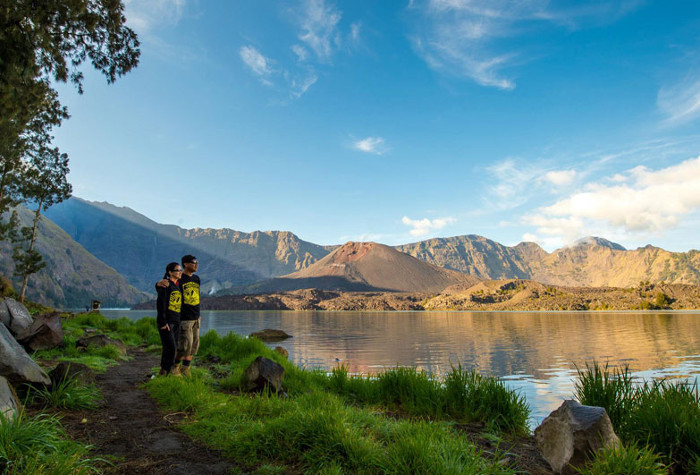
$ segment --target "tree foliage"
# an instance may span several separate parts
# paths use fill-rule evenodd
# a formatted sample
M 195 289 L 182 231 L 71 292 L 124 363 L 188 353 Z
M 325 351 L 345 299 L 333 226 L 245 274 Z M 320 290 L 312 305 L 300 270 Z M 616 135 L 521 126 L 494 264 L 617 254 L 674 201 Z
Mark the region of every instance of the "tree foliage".
M 25 244 L 16 249 L 17 271 L 25 276 L 40 267 L 41 257 L 33 249 L 38 221 L 42 210 L 70 196 L 71 188 L 67 181 L 68 157 L 52 145 L 51 131 L 69 117 L 67 109 L 60 103 L 57 92 L 52 86 L 53 82 L 72 82 L 82 94 L 83 73 L 79 67 L 87 61 L 111 83 L 137 65 L 140 53 L 136 33 L 125 25 L 123 0 L 0 0 L 0 240 L 22 240 Z M 35 204 L 36 208 L 33 227 L 18 232 L 18 220 L 12 208 L 20 204 Z

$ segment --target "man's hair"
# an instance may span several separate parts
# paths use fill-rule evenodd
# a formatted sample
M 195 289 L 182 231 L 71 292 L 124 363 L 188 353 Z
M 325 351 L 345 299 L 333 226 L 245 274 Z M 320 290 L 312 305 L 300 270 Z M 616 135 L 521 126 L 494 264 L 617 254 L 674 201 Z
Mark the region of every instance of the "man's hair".
M 191 263 L 197 260 L 197 259 L 195 256 L 191 255 L 186 255 L 182 257 L 181 262 L 184 266 L 185 263 Z

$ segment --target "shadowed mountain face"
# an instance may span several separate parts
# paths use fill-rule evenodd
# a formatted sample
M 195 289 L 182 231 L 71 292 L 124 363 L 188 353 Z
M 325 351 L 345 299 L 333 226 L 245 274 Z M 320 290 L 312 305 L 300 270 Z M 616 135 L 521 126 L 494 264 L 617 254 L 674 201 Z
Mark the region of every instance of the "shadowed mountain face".
M 91 299 L 101 300 L 104 307 L 124 307 L 147 300 L 150 296 L 133 287 L 115 270 L 93 256 L 50 220 L 42 217 L 38 229 L 36 248 L 42 255 L 46 266 L 36 274 L 30 276 L 27 291 L 27 299 L 60 308 L 73 307 L 82 308 L 89 304 Z M 14 269 L 11 246 L 6 242 L 0 242 L 0 274 L 11 276 Z M 34 214 L 25 208 L 17 208 L 22 225 L 30 225 Z M 20 288 L 21 280 L 14 279 L 16 290 Z
M 601 238 L 590 237 L 579 240 L 575 245 L 548 253 L 534 243 L 521 243 L 513 247 L 505 246 L 480 236 L 469 235 L 429 240 L 398 246 L 399 250 L 425 261 L 439 266 L 475 275 L 484 279 L 529 279 L 548 284 L 575 286 L 612 286 L 627 287 L 639 285 L 639 281 L 662 282 L 677 284 L 700 284 L 700 252 L 693 250 L 683 253 L 674 253 L 650 246 L 628 251 L 620 245 Z
M 128 279 L 136 288 L 153 293 L 154 283 L 163 276 L 166 265 L 172 261 L 178 261 L 184 254 L 195 254 L 200 262 L 199 272 L 203 277 L 203 292 L 210 293 L 223 289 L 245 285 L 275 276 L 293 272 L 311 264 L 330 252 L 326 248 L 303 241 L 292 233 L 276 231 L 245 233 L 228 229 L 185 229 L 172 225 L 159 224 L 128 208 L 114 206 L 108 203 L 89 202 L 75 197 L 49 209 L 46 215 L 63 229 L 75 240 L 102 261 L 113 267 Z
M 461 284 L 473 284 L 480 279 L 431 265 L 384 245 L 371 242 L 362 243 L 348 242 L 311 266 L 291 274 L 251 286 L 249 290 L 257 292 L 265 292 L 315 288 L 327 290 L 367 291 L 438 292 L 451 285 Z

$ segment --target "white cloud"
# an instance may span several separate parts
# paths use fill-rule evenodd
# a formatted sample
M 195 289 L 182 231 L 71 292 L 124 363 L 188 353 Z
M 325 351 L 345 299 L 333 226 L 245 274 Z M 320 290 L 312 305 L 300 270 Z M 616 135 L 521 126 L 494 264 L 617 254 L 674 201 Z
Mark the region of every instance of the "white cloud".
M 244 46 L 239 49 L 239 55 L 245 64 L 253 73 L 259 77 L 264 84 L 271 85 L 269 78 L 273 71 L 271 67 L 272 61 L 260 53 L 257 49 L 252 46 Z
M 559 171 L 549 171 L 544 175 L 544 179 L 549 182 L 556 186 L 562 186 L 566 185 L 571 184 L 576 176 L 576 170 L 561 170 Z
M 299 80 L 292 80 L 290 86 L 291 84 L 291 93 L 293 97 L 298 98 L 305 94 L 310 87 L 317 82 L 318 78 L 314 71 L 310 71 L 306 76 Z
M 380 137 L 367 137 L 363 139 L 358 140 L 353 143 L 352 148 L 359 151 L 372 154 L 381 155 L 386 152 L 385 140 Z
M 700 77 L 693 80 L 687 80 L 681 83 L 675 85 L 662 88 L 659 92 L 657 98 L 657 105 L 661 112 L 667 117 L 666 121 L 668 125 L 676 125 L 692 121 L 700 117 Z
M 300 62 L 303 62 L 307 60 L 309 54 L 307 49 L 299 45 L 293 45 L 291 48 L 294 53 L 297 57 Z
M 409 232 L 411 236 L 424 236 L 428 234 L 433 230 L 439 230 L 450 224 L 454 223 L 458 220 L 452 217 L 437 218 L 432 220 L 425 218 L 417 220 L 411 219 L 406 216 L 402 217 L 402 223 L 412 228 Z
M 361 22 L 356 22 L 351 24 L 351 30 L 350 37 L 353 42 L 358 42 L 360 39 Z
M 588 184 L 584 188 L 549 206 L 539 208 L 536 213 L 523 217 L 523 223 L 537 227 L 537 234 L 560 237 L 570 241 L 583 236 L 594 234 L 600 235 L 610 231 L 618 233 L 655 233 L 678 225 L 682 217 L 700 210 L 700 157 L 655 171 L 640 166 L 627 171 L 624 175 L 618 174 L 612 178 L 613 184 L 607 179 Z
M 409 3 L 408 10 L 421 16 L 413 40 L 415 49 L 431 68 L 449 74 L 471 78 L 480 85 L 510 90 L 517 86 L 512 76 L 505 71 L 519 63 L 528 61 L 529 54 L 522 50 L 504 50 L 498 40 L 524 35 L 541 29 L 563 27 L 571 29 L 590 24 L 599 24 L 613 21 L 634 9 L 640 2 L 636 0 L 612 0 L 603 3 L 594 0 L 577 2 L 575 7 L 563 7 L 549 0 L 524 0 L 520 1 L 504 0 L 416 0 Z
M 310 49 L 315 52 L 319 59 L 325 61 L 330 58 L 335 48 L 339 47 L 340 41 L 340 35 L 338 29 L 338 24 L 342 16 L 341 12 L 331 5 L 327 5 L 325 0 L 304 0 L 304 14 L 301 24 L 301 32 L 299 36 L 300 40 L 307 44 Z
M 128 25 L 140 33 L 147 33 L 157 26 L 162 25 L 174 25 L 178 23 L 182 16 L 185 8 L 186 0 L 125 0 L 125 15 Z
M 518 163 L 513 158 L 509 158 L 486 168 L 487 172 L 496 178 L 496 183 L 491 187 L 490 192 L 494 199 L 489 201 L 500 209 L 507 209 L 516 207 L 522 204 L 528 200 L 529 194 L 537 184 L 538 179 L 541 175 L 541 167 L 536 165 L 522 165 Z

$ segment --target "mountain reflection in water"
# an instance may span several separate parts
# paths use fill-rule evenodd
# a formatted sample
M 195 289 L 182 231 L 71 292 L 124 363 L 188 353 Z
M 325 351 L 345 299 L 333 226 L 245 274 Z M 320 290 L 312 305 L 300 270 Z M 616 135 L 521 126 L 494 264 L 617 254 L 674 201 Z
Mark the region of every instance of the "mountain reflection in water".
M 700 371 L 700 312 L 389 312 L 203 311 L 202 332 L 213 329 L 223 335 L 231 331 L 245 335 L 264 328 L 281 329 L 292 335 L 291 339 L 276 344 L 288 350 L 290 359 L 299 365 L 329 369 L 339 364 L 345 364 L 351 373 L 372 374 L 397 365 L 412 366 L 443 377 L 454 365 L 502 378 L 508 386 L 522 392 L 532 409 L 532 424 L 536 425 L 565 399 L 573 397 L 575 369 L 595 360 L 615 366 L 627 363 L 636 376 L 646 378 L 688 378 L 695 382 Z M 102 311 L 108 317 L 125 315 L 134 319 L 154 313 L 147 311 Z

